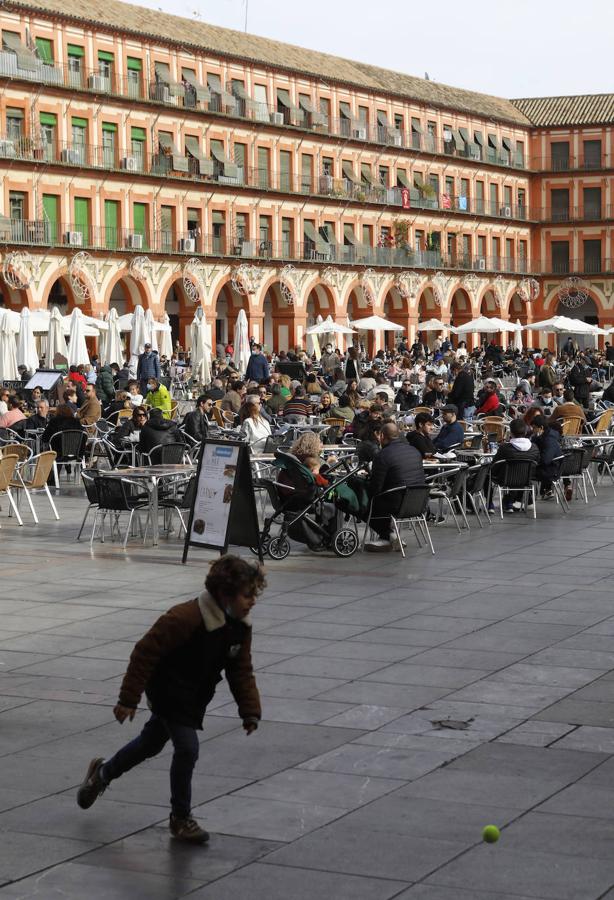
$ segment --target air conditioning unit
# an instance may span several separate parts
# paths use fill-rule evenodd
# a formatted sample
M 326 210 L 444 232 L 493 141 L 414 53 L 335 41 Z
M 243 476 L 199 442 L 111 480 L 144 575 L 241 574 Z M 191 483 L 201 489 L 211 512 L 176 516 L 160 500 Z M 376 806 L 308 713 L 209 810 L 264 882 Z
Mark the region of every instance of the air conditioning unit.
M 0 140 L 0 157 L 12 157 L 16 156 L 16 149 L 14 141 L 7 139 L 3 139 L 5 140 Z
M 512 210 L 510 206 L 503 206 L 500 211 L 500 215 L 507 218 L 511 218 L 512 214 Z
M 76 149 L 63 149 L 61 152 L 61 161 L 66 163 L 75 164 L 79 164 L 82 160 L 82 154 L 80 150 Z
M 367 140 L 367 130 L 366 126 L 361 126 L 353 129 L 352 136 L 357 139 L 362 140 Z
M 278 125 L 284 125 L 284 114 L 280 112 L 275 112 L 271 114 L 271 123 Z
M 68 231 L 65 236 L 65 243 L 71 246 L 83 246 L 83 236 L 82 232 L 74 231 Z
M 108 77 L 98 74 L 93 74 L 88 77 L 88 88 L 99 91 L 108 92 L 110 87 L 110 80 Z
M 319 193 L 323 194 L 327 194 L 333 191 L 333 179 L 332 175 L 325 174 L 319 177 Z
M 138 171 L 138 159 L 132 156 L 121 158 L 120 164 L 120 168 L 129 171 Z
M 395 129 L 394 129 L 389 132 L 388 139 L 389 143 L 393 145 L 398 147 L 402 146 L 402 133 Z
M 129 234 L 127 240 L 127 245 L 128 249 L 142 249 L 143 243 L 143 234 Z
M 180 239 L 179 246 L 180 252 L 194 253 L 196 249 L 196 243 L 195 239 L 191 238 Z
M 479 258 L 478 261 L 478 269 L 482 271 L 486 271 L 486 259 L 484 258 Z

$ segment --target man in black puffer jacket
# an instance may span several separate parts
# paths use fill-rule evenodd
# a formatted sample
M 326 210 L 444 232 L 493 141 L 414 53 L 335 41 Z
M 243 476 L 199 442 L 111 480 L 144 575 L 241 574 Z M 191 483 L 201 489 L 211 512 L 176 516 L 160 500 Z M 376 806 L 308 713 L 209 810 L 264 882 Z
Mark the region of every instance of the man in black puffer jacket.
M 138 446 L 139 453 L 150 453 L 153 448 L 159 445 L 163 445 L 173 443 L 184 443 L 184 438 L 175 421 L 164 419 L 161 409 L 153 408 L 149 412 L 149 420 L 142 429 Z
M 401 437 L 398 427 L 392 423 L 388 423 L 383 426 L 381 439 L 382 449 L 373 460 L 371 477 L 368 484 L 368 492 L 372 498 L 393 487 L 406 486 L 417 486 L 425 484 L 425 475 L 421 456 L 418 450 Z M 394 496 L 375 501 L 373 511 L 373 530 L 378 534 L 378 539 L 367 543 L 366 547 L 372 550 L 391 550 L 391 525 L 389 514 L 398 508 L 399 496 Z

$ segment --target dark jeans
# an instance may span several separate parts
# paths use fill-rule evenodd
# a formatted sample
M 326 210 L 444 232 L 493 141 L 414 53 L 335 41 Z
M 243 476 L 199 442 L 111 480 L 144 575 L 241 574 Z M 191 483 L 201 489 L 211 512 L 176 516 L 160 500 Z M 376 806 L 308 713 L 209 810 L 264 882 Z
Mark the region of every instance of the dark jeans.
M 381 540 L 390 540 L 391 536 L 391 529 L 392 525 L 390 515 L 398 513 L 400 501 L 398 496 L 378 499 L 373 505 L 373 509 L 370 526 Z
M 174 751 L 170 770 L 171 804 L 172 811 L 176 816 L 184 818 L 190 815 L 191 807 L 191 782 L 193 770 L 199 755 L 199 743 L 196 730 L 190 727 L 177 724 L 153 714 L 137 737 L 118 751 L 104 766 L 103 778 L 108 781 L 115 779 L 147 759 L 159 755 L 169 739 L 173 742 Z

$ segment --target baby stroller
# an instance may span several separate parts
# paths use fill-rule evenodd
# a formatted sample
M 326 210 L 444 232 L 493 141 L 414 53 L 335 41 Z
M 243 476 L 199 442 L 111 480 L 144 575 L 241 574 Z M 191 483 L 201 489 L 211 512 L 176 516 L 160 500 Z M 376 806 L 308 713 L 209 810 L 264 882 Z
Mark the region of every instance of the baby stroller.
M 308 545 L 312 549 L 332 549 L 339 557 L 349 557 L 357 551 L 360 545 L 355 518 L 361 511 L 357 496 L 347 483 L 362 466 L 352 469 L 343 461 L 327 470 L 326 475 L 330 482 L 325 488 L 317 485 L 315 475 L 293 455 L 287 452 L 276 450 L 274 466 L 278 471 L 277 480 L 263 479 L 258 483 L 266 490 L 273 509 L 272 515 L 266 517 L 260 539 L 262 552 L 274 559 L 283 560 L 289 555 L 291 547 L 289 538 Z M 275 536 L 271 536 L 271 529 L 277 526 L 281 528 Z

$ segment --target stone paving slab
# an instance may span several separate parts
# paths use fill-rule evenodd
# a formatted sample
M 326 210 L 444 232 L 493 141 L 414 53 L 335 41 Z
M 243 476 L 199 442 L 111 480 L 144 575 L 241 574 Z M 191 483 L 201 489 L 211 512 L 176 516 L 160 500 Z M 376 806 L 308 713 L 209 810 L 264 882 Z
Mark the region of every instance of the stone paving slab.
M 409 546 L 407 556 L 313 557 L 296 545 L 287 561 L 267 564 L 269 587 L 255 610 L 254 660 L 263 699 L 264 719 L 257 733 L 246 740 L 227 686 L 222 683 L 206 717 L 194 786 L 195 815 L 213 832 L 209 848 L 187 848 L 168 840 L 169 749 L 111 786 L 92 811 L 82 812 L 74 804 L 74 791 L 91 756 L 110 754 L 145 722 L 146 710 L 122 729 L 112 720 L 112 709 L 132 645 L 164 609 L 199 592 L 210 554 L 192 550 L 187 566 L 179 565 L 180 545 L 164 539 L 156 550 L 133 543 L 125 554 L 116 544 L 73 543 L 84 503 L 77 488 L 63 486 L 58 501 L 63 520 L 19 527 L 2 516 L 3 582 L 0 611 L 0 897 L 78 900 L 173 900 L 177 898 L 300 900 L 317 896 L 342 900 L 596 900 L 614 896 L 614 718 L 614 608 L 610 594 L 614 546 L 613 487 L 601 486 L 599 502 L 574 503 L 569 517 L 549 504 L 539 504 L 537 522 L 521 515 L 460 536 L 447 524 L 433 530 L 436 557 Z M 499 843 L 482 845 L 481 828 L 492 821 L 503 828 Z

